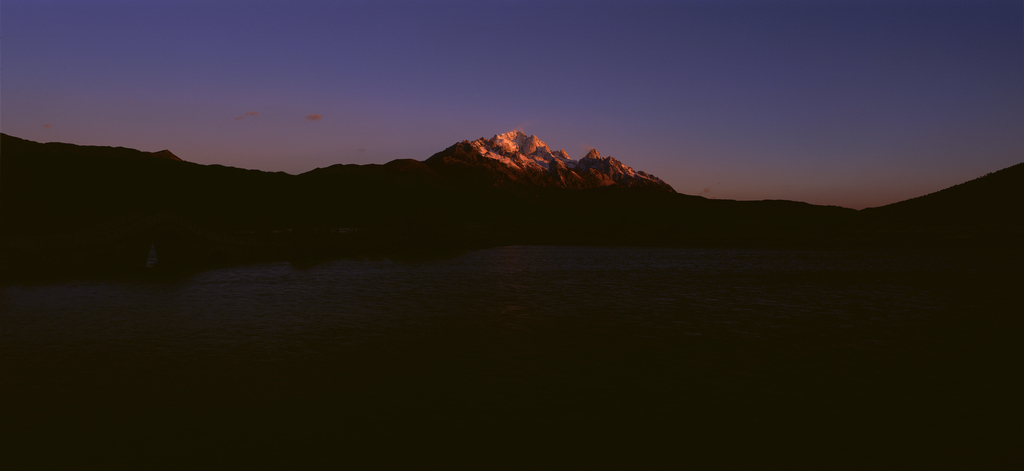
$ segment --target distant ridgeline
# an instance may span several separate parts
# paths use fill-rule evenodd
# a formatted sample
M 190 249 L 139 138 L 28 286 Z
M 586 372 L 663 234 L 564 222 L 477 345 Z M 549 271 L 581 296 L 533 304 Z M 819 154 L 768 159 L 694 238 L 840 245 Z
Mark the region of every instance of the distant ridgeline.
M 33 142 L 2 134 L 0 180 L 0 254 L 6 278 L 27 273 L 129 271 L 145 268 L 151 249 L 155 247 L 158 267 L 186 267 L 261 260 L 310 260 L 346 256 L 429 256 L 491 246 L 521 244 L 574 245 L 644 245 L 704 247 L 955 248 L 1015 248 L 1024 234 L 1024 205 L 1019 194 L 1024 185 L 1024 166 L 1020 164 L 933 194 L 882 207 L 861 211 L 789 201 L 747 201 L 713 200 L 677 193 L 660 179 L 592 150 L 578 161 L 519 131 L 457 143 L 423 161 L 403 159 L 380 165 L 335 165 L 296 175 L 185 162 L 169 151 L 143 152 L 134 149 Z

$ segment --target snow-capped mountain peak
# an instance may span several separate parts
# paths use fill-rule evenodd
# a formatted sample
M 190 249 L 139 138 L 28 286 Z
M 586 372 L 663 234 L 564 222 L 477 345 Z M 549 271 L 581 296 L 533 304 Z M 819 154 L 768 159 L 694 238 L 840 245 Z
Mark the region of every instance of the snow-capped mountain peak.
M 498 160 L 512 167 L 524 169 L 548 170 L 550 161 L 557 159 L 570 168 L 575 167 L 576 162 L 570 158 L 563 149 L 553 153 L 548 145 L 534 135 L 527 135 L 520 131 L 516 130 L 496 135 L 490 139 L 481 138 L 471 143 L 483 156 Z
M 521 131 L 515 130 L 501 134 L 497 134 L 490 139 L 480 138 L 469 143 L 481 156 L 496 160 L 517 171 L 550 174 L 558 178 L 557 186 L 580 188 L 618 184 L 622 186 L 655 186 L 673 191 L 670 186 L 658 178 L 644 172 L 637 172 L 612 157 L 602 157 L 596 149 L 592 149 L 579 161 L 573 160 L 563 148 L 553 153 L 549 146 L 534 135 L 527 135 Z

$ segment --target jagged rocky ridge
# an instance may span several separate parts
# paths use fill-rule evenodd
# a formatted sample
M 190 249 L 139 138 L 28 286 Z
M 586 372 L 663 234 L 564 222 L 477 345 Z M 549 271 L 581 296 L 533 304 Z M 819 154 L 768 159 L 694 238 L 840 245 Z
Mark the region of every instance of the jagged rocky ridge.
M 592 149 L 579 161 L 572 159 L 565 150 L 552 151 L 549 146 L 534 135 L 527 135 L 517 130 L 486 139 L 482 137 L 474 141 L 463 141 L 428 159 L 427 164 L 436 170 L 444 171 L 443 166 L 477 167 L 478 178 L 490 177 L 490 184 L 496 187 L 505 187 L 520 184 L 571 189 L 584 189 L 615 186 L 675 192 L 671 186 L 655 176 L 642 171 L 637 171 L 610 156 L 603 158 L 596 149 Z

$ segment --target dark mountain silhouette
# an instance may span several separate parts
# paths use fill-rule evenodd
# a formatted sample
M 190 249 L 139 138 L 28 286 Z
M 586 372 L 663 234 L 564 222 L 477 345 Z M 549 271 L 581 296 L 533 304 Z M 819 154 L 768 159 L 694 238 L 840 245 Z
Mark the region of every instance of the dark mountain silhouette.
M 462 141 L 422 161 L 403 159 L 380 165 L 335 165 L 295 175 L 185 162 L 166 150 L 154 153 L 122 148 L 34 142 L 2 134 L 2 171 L 0 175 L 0 254 L 7 273 L 54 272 L 73 266 L 79 271 L 126 270 L 144 266 L 149 247 L 156 246 L 160 264 L 187 266 L 255 260 L 308 260 L 349 255 L 426 256 L 480 247 L 516 244 L 584 245 L 646 245 L 724 247 L 1009 247 L 1021 236 L 1021 203 L 1016 190 L 1024 184 L 1021 164 L 925 197 L 863 211 L 789 201 L 729 201 L 679 194 L 658 179 L 593 151 L 577 162 L 562 151 L 552 152 L 535 137 L 510 132 L 490 140 Z
M 2 170 L 0 187 L 3 236 L 43 236 L 69 233 L 109 223 L 164 212 L 177 213 L 217 229 L 241 227 L 246 223 L 264 220 L 274 226 L 287 212 L 279 195 L 295 177 L 280 172 L 274 173 L 212 165 L 208 166 L 181 161 L 168 151 L 153 153 L 119 147 L 81 146 L 58 143 L 41 144 L 4 135 L 0 144 L 2 151 Z
M 914 245 L 922 243 L 937 245 L 978 246 L 983 245 L 1001 249 L 1014 249 L 1024 237 L 1024 162 L 992 173 L 979 178 L 930 194 L 876 208 L 868 208 L 861 211 L 857 223 L 862 239 L 882 242 L 891 245 Z
M 1024 218 L 1014 216 L 1024 215 L 1024 162 L 986 175 L 973 180 L 926 195 L 876 208 L 865 209 L 863 213 L 874 221 L 899 227 L 944 228 L 966 225 L 979 225 L 997 228 L 1021 228 Z

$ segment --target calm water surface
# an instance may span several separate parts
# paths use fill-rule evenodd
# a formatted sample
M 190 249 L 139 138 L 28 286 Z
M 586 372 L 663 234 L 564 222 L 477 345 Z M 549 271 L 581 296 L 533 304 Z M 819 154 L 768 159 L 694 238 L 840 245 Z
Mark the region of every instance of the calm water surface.
M 1003 447 L 1006 396 L 1020 384 L 1007 370 L 1006 326 L 1020 304 L 1020 266 L 997 257 L 852 252 L 533 247 L 505 247 L 431 261 L 342 260 L 302 268 L 284 263 L 232 267 L 185 275 L 161 275 L 157 269 L 140 278 L 0 286 L 0 345 L 6 462 L 13 467 L 687 467 L 903 467 L 1005 464 L 1016 458 Z

